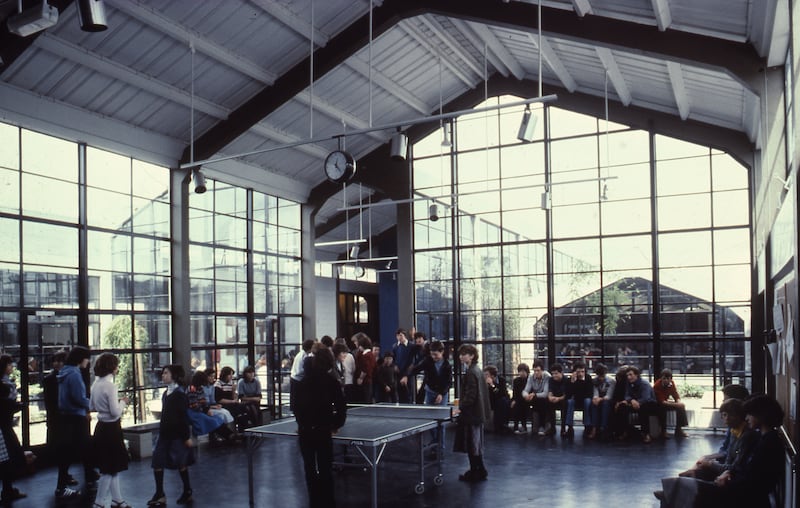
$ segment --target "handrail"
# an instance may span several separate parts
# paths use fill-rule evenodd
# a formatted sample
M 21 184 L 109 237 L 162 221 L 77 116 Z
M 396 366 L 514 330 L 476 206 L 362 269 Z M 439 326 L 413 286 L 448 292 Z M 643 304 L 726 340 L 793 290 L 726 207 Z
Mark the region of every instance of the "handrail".
M 792 460 L 797 456 L 797 451 L 792 442 L 786 431 L 785 427 L 782 424 L 778 429 L 780 435 L 783 441 L 786 448 L 789 453 Z

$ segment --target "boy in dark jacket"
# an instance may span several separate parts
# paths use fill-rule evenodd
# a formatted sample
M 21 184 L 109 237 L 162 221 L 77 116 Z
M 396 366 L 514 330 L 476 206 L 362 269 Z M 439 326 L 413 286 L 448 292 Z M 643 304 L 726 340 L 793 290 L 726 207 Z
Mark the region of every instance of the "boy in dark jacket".
M 311 508 L 335 507 L 334 484 L 332 471 L 333 459 L 333 444 L 332 437 L 346 421 L 346 406 L 341 386 L 334 372 L 334 357 L 329 349 L 315 345 L 311 369 L 307 371 L 302 381 L 297 384 L 295 414 L 298 427 L 299 444 L 304 463 L 305 475 Z

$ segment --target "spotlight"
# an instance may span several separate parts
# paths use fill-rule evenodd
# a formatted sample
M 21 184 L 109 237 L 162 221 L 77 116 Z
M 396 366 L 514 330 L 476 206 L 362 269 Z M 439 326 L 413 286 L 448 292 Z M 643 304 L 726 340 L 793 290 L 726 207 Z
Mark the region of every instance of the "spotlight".
M 533 116 L 529 106 L 526 106 L 517 136 L 518 141 L 529 142 L 533 141 L 535 128 L 537 121 L 537 117 Z
M 406 160 L 407 149 L 408 145 L 408 138 L 404 133 L 398 132 L 391 137 L 390 152 L 390 159 L 398 161 L 402 161 Z
M 77 5 L 81 30 L 88 32 L 99 32 L 107 29 L 105 10 L 103 0 L 78 0 Z
M 452 145 L 448 135 L 447 126 L 443 124 L 442 125 L 443 138 L 440 146 L 445 147 L 451 147 Z
M 604 201 L 608 200 L 608 185 L 605 183 L 604 182 L 602 192 L 600 198 Z
M 550 210 L 552 207 L 552 200 L 550 191 L 546 191 L 541 194 L 541 203 L 540 208 L 543 210 Z
M 429 206 L 429 219 L 430 221 L 435 222 L 439 220 L 438 205 L 434 203 Z
M 57 8 L 49 5 L 46 0 L 42 0 L 40 6 L 33 7 L 23 10 L 21 0 L 19 3 L 19 13 L 10 17 L 7 22 L 8 31 L 21 37 L 26 37 L 55 25 L 58 20 L 59 12 Z
M 207 190 L 206 180 L 204 176 L 201 172 L 199 168 L 192 171 L 192 176 L 195 186 L 195 193 L 202 194 L 206 192 Z
M 350 258 L 353 259 L 357 258 L 359 254 L 360 250 L 360 246 L 358 245 L 353 245 L 350 250 Z
M 386 270 L 390 270 L 392 265 L 392 261 L 391 260 L 386 263 L 385 268 Z

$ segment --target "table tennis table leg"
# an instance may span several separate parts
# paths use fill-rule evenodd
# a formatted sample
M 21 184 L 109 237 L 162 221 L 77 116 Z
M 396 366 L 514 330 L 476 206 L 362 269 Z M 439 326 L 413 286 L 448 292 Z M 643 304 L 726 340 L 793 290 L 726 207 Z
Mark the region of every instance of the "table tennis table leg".
M 253 459 L 254 451 L 253 442 L 254 438 L 248 435 L 246 438 L 247 440 L 246 448 L 247 452 L 248 468 L 248 482 L 249 504 L 250 508 L 254 508 L 254 491 L 253 468 Z
M 378 475 L 378 467 L 377 448 L 373 446 L 370 447 L 371 467 L 371 504 L 372 508 L 378 508 L 378 497 L 377 493 Z

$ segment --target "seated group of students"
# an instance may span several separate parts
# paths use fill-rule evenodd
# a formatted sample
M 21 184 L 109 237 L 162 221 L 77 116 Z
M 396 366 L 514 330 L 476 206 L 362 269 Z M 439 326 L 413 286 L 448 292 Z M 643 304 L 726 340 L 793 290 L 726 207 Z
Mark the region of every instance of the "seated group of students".
M 784 413 L 780 405 L 774 398 L 764 395 L 758 395 L 748 398 L 747 389 L 739 385 L 728 385 L 723 390 L 725 398 L 719 409 L 723 422 L 729 427 L 719 452 L 701 457 L 691 468 L 673 477 L 662 479 L 662 489 L 653 493 L 660 500 L 662 508 L 685 508 L 689 507 L 708 508 L 766 508 L 771 506 L 770 495 L 775 491 L 783 472 L 785 461 L 785 447 L 777 429 L 783 423 Z
M 213 368 L 195 371 L 187 389 L 189 405 L 188 417 L 195 435 L 208 435 L 212 442 L 236 442 L 241 440 L 241 432 L 248 427 L 262 424 L 262 418 L 260 409 L 261 387 L 259 380 L 255 376 L 255 368 L 251 366 L 245 368 L 242 376 L 237 382 L 234 378 L 235 371 L 230 367 L 222 367 L 218 380 Z M 236 432 L 228 425 L 232 423 L 236 427 Z
M 561 437 L 574 438 L 574 411 L 582 411 L 586 439 L 626 439 L 635 433 L 631 413 L 638 413 L 642 441 L 651 442 L 650 416 L 657 416 L 661 429 L 660 438 L 667 439 L 666 423 L 668 410 L 676 411 L 675 436 L 681 438 L 688 436 L 682 428 L 688 425 L 685 407 L 681 401 L 670 370 L 664 369 L 656 382 L 652 385 L 642 377 L 637 366 L 621 365 L 615 377 L 609 377 L 607 367 L 601 363 L 595 363 L 594 378 L 587 375 L 585 363 L 577 361 L 569 378 L 564 374 L 562 364 L 553 364 L 547 372 L 541 361 L 536 360 L 532 372 L 524 362 L 517 367 L 517 374 L 512 383 L 512 394 L 509 398 L 505 381 L 494 366 L 484 367 L 484 375 L 490 389 L 495 431 L 500 432 L 512 431 L 508 426 L 509 421 L 513 421 L 513 432 L 527 435 L 527 422 L 532 421 L 533 435 L 538 435 L 541 428 L 545 437 L 556 434 L 556 410 L 561 412 Z

